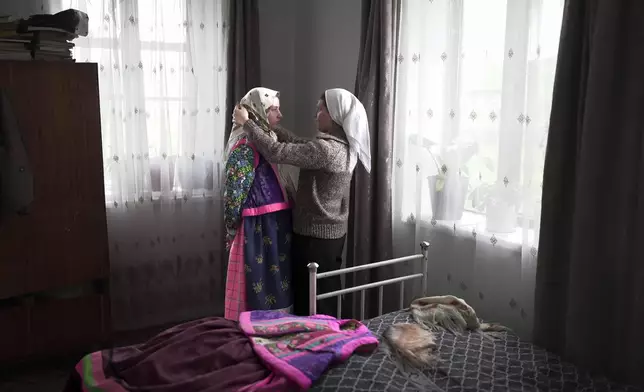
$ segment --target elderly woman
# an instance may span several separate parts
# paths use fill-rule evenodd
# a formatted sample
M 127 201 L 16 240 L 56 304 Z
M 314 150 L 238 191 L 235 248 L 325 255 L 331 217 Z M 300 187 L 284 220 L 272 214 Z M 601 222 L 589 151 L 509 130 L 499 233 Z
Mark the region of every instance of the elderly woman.
M 287 193 L 280 183 L 277 167 L 268 162 L 249 139 L 245 130 L 238 126 L 232 131 L 226 150 L 224 216 L 227 235 L 227 245 L 230 251 L 225 294 L 225 318 L 236 321 L 241 312 L 248 310 L 275 310 L 292 311 L 293 293 L 291 286 L 291 253 L 292 219 L 290 205 Z M 265 88 L 253 88 L 241 99 L 240 104 L 253 119 L 257 128 L 270 137 L 277 137 L 271 130 L 275 128 L 281 119 L 279 93 Z
M 309 140 L 283 135 L 278 139 L 249 116 L 247 109 L 239 105 L 234 111 L 234 121 L 243 127 L 254 146 L 270 162 L 296 166 L 300 168 L 293 219 L 293 246 L 292 250 L 293 286 L 295 293 L 294 312 L 298 315 L 308 315 L 308 263 L 315 262 L 320 265 L 320 273 L 340 268 L 347 229 L 348 211 L 348 194 L 354 168 L 359 160 L 366 170 L 370 172 L 370 147 L 368 122 L 364 107 L 354 95 L 343 89 L 329 89 L 318 100 L 316 121 L 320 133 L 315 139 Z M 319 284 L 322 293 L 340 289 L 340 278 L 322 279 Z M 335 314 L 332 300 L 320 302 L 319 313 Z

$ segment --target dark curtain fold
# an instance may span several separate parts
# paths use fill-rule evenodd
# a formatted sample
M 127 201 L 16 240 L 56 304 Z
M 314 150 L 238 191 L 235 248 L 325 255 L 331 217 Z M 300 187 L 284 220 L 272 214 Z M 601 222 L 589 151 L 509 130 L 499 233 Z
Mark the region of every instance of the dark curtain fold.
M 544 172 L 541 228 L 536 283 L 534 337 L 536 343 L 581 366 L 628 383 L 644 384 L 644 272 L 644 257 L 641 250 L 644 237 L 644 148 L 642 113 L 644 99 L 644 2 L 640 0 L 568 0 L 565 8 Z
M 231 0 L 228 21 L 229 28 L 228 59 L 227 69 L 228 79 L 225 115 L 231 116 L 235 104 L 252 88 L 260 86 L 260 58 L 259 35 L 259 19 L 258 0 Z M 224 146 L 228 140 L 232 127 L 232 121 L 228 121 L 226 126 L 224 138 Z
M 228 44 L 227 85 L 225 116 L 231 116 L 235 105 L 251 88 L 260 86 L 260 58 L 259 35 L 259 19 L 258 0 L 231 0 L 227 24 L 229 28 Z M 226 276 L 227 270 L 228 251 L 222 246 L 223 251 L 220 257 L 226 262 L 222 262 L 222 276 Z M 227 144 L 232 128 L 232 117 L 226 124 L 223 145 Z M 222 218 L 220 228 L 221 234 L 226 232 L 224 221 Z M 222 287 L 220 298 L 224 299 L 224 287 Z M 222 162 L 222 171 L 225 164 Z M 221 203 L 223 209 L 223 199 Z
M 361 44 L 355 90 L 356 95 L 364 105 L 369 119 L 372 164 L 371 174 L 367 173 L 361 165 L 357 165 L 351 187 L 347 253 L 347 266 L 354 266 L 392 258 L 392 165 L 394 121 L 394 91 L 399 19 L 401 2 L 394 0 L 362 1 L 362 21 Z M 381 279 L 387 274 L 387 270 L 376 270 L 369 273 L 360 273 L 348 278 L 349 285 L 362 284 Z M 377 310 L 377 297 L 369 296 L 367 315 L 373 315 Z M 359 317 L 360 296 L 356 295 L 353 302 L 352 311 L 354 317 Z M 393 303 L 397 303 L 397 293 L 392 297 L 387 289 L 385 309 L 389 309 Z

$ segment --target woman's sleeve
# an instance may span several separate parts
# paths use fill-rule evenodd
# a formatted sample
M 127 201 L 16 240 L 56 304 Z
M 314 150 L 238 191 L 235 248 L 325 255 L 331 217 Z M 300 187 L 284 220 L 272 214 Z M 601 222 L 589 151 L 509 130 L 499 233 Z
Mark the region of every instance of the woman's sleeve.
M 331 172 L 342 172 L 347 170 L 348 147 L 341 143 L 331 140 L 317 139 L 311 140 L 301 143 L 294 143 L 282 142 L 272 139 L 270 135 L 252 121 L 248 120 L 244 126 L 249 139 L 262 155 L 269 161 L 276 164 L 287 164 L 306 169 L 319 170 L 325 170 Z
M 224 217 L 227 234 L 227 240 L 231 242 L 234 237 L 241 221 L 241 209 L 246 200 L 255 175 L 254 166 L 254 153 L 253 149 L 246 145 L 240 145 L 231 152 L 225 167 L 226 173 L 224 199 Z
M 296 136 L 289 131 L 281 127 L 277 127 L 272 130 L 277 136 L 279 142 L 294 143 L 305 143 L 311 140 L 311 139 L 304 138 Z

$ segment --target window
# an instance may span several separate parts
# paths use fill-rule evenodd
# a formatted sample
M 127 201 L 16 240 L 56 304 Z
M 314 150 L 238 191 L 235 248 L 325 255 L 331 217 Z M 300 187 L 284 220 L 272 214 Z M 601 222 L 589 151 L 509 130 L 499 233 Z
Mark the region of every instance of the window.
M 521 1 L 499 0 L 410 0 L 403 3 L 396 97 L 395 183 L 394 198 L 397 214 L 402 221 L 447 222 L 450 227 L 504 234 L 519 233 L 523 229 L 535 231 L 540 211 L 541 181 L 563 7 L 561 0 Z
M 226 29 L 227 1 L 183 0 L 128 0 L 116 2 L 73 0 L 68 6 L 87 12 L 90 22 L 89 37 L 76 39 L 75 59 L 98 63 L 105 172 L 105 190 L 109 204 L 139 203 L 161 197 L 182 198 L 213 195 L 218 185 L 215 178 L 222 155 L 225 118 L 221 112 L 225 104 L 226 84 Z

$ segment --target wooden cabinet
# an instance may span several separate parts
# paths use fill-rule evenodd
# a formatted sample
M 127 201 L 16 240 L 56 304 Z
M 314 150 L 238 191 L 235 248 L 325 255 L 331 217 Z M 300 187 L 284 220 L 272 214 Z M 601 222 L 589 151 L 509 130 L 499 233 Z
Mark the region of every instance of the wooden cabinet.
M 107 283 L 109 275 L 109 264 L 104 191 L 97 64 L 34 61 L 26 62 L 0 61 L 0 89 L 8 98 L 25 145 L 33 178 L 34 198 L 25 215 L 11 217 L 0 222 L 0 361 L 63 354 L 107 339 L 110 323 Z

